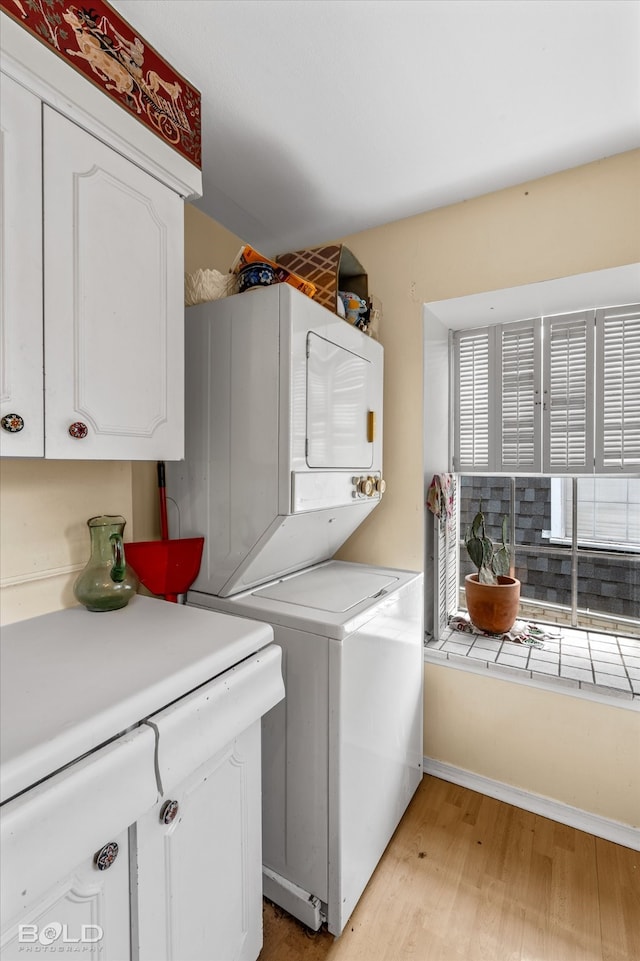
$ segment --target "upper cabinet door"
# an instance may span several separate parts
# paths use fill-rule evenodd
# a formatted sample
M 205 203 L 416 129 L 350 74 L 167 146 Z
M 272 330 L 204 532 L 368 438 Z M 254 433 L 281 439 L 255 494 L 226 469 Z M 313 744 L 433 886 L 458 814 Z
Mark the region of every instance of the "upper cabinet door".
M 182 459 L 184 442 L 183 249 L 183 201 L 178 194 L 45 105 L 43 135 L 45 290 L 45 398 L 47 425 L 46 456 L 52 458 L 79 459 Z
M 2 180 L 0 190 L 0 368 L 1 417 L 6 418 L 0 431 L 0 444 L 3 456 L 42 456 L 44 452 L 43 400 L 42 292 L 41 107 L 39 99 L 2 73 L 0 86 L 0 167 Z

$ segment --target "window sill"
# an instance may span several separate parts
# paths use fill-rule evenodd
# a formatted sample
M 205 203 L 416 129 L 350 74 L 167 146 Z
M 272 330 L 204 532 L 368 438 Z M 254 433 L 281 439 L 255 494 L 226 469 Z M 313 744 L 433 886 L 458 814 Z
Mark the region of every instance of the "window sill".
M 426 635 L 424 653 L 425 662 L 528 685 L 550 691 L 640 711 L 640 639 L 573 629 L 563 629 L 561 639 L 545 640 L 543 649 L 476 634 L 466 634 L 447 629 L 439 641 Z

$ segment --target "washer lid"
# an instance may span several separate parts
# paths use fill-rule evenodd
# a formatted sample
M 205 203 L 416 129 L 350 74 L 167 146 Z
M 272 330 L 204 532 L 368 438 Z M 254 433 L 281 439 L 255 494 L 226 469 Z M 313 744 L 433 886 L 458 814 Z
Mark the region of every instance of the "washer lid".
M 334 562 L 318 568 L 292 576 L 252 592 L 252 596 L 264 598 L 282 603 L 293 604 L 332 613 L 345 613 L 367 599 L 374 597 L 381 591 L 398 583 L 398 577 L 365 568 L 361 570 L 350 565 L 347 577 L 342 566 Z

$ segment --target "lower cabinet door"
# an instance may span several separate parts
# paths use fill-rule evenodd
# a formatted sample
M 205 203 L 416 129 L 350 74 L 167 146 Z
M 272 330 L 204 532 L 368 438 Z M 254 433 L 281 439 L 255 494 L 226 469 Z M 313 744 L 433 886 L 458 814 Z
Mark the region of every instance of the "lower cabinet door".
M 255 961 L 262 947 L 260 719 L 176 786 L 168 788 L 163 798 L 132 828 L 132 881 L 133 955 L 141 961 Z
M 130 957 L 130 875 L 128 827 L 155 802 L 157 791 L 154 770 L 154 736 L 150 728 L 141 726 L 117 738 L 0 806 L 0 917 L 2 925 L 0 957 L 6 961 L 42 954 L 81 953 L 83 958 L 99 961 L 127 961 Z
M 63 956 L 79 954 L 87 961 L 127 961 L 130 957 L 130 922 L 128 836 L 126 831 L 109 839 L 109 849 L 104 855 L 109 870 L 96 870 L 95 852 L 89 852 L 84 860 L 59 878 L 56 883 L 3 929 L 0 953 L 2 961 L 16 961 L 40 954 Z

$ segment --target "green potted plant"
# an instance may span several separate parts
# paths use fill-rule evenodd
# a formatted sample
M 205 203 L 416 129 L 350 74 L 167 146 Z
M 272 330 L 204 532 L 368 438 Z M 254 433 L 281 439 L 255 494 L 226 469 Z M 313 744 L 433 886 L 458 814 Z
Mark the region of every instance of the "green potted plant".
M 512 550 L 508 542 L 507 531 L 507 518 L 503 517 L 500 543 L 494 543 L 487 535 L 485 517 L 480 500 L 479 509 L 465 535 L 464 542 L 470 559 L 477 569 L 477 573 L 465 576 L 465 590 L 468 612 L 472 624 L 479 629 L 494 634 L 501 634 L 510 631 L 517 617 L 520 599 L 520 581 L 511 575 L 512 559 Z

